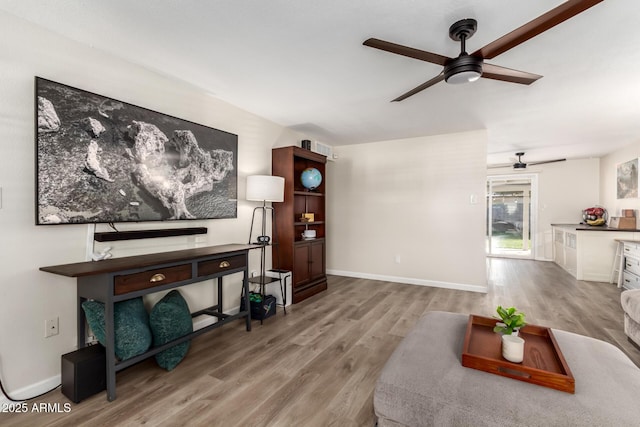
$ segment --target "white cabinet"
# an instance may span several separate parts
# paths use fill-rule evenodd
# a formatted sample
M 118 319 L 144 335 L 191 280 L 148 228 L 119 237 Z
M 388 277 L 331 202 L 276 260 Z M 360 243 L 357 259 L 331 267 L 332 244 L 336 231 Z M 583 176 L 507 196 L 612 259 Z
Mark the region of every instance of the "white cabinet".
M 573 276 L 577 276 L 577 267 L 578 263 L 577 258 L 577 233 L 568 231 L 565 234 L 565 267 Z
M 577 274 L 577 235 L 575 231 L 570 230 L 558 227 L 554 227 L 553 231 L 554 237 L 554 261 L 575 277 Z
M 624 248 L 623 251 L 623 267 L 622 286 L 626 289 L 640 289 L 640 242 L 630 241 L 623 241 Z
M 626 231 L 604 228 L 597 228 L 580 225 L 553 225 L 554 253 L 554 261 L 578 280 L 609 282 L 616 251 L 618 240 L 635 240 L 640 234 L 633 231 Z M 636 250 L 638 260 L 640 260 L 640 241 Z M 640 279 L 640 262 L 638 268 L 638 276 Z
M 553 229 L 553 239 L 554 243 L 553 250 L 554 257 L 553 258 L 556 263 L 564 268 L 565 260 L 564 246 L 564 242 L 565 234 L 564 229 L 555 227 Z

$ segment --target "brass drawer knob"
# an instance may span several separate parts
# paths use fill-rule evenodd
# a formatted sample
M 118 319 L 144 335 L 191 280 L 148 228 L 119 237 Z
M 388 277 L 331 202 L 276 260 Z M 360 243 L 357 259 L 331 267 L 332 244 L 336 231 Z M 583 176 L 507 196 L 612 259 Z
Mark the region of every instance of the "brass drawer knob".
M 219 265 L 220 268 L 226 268 L 230 266 L 230 263 L 229 262 L 225 260 L 226 261 L 222 261 Z
M 152 283 L 159 282 L 165 280 L 166 276 L 160 273 L 157 273 L 152 276 L 149 281 Z

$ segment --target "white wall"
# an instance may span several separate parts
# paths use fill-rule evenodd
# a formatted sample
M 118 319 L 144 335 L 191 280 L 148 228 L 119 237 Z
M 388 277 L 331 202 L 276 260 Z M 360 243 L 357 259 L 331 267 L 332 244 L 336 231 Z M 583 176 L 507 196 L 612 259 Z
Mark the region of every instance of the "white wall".
M 60 356 L 76 348 L 76 280 L 39 271 L 38 267 L 84 261 L 87 226 L 35 226 L 34 209 L 34 76 L 39 76 L 233 133 L 239 135 L 238 188 L 238 219 L 153 224 L 152 228 L 184 226 L 207 226 L 208 235 L 195 238 L 176 238 L 145 242 L 114 243 L 114 255 L 171 250 L 178 246 L 186 247 L 239 242 L 244 244 L 248 239 L 251 211 L 256 204 L 244 201 L 244 188 L 247 174 L 270 173 L 272 147 L 298 143 L 304 137 L 225 103 L 185 83 L 171 79 L 45 31 L 0 12 L 0 184 L 2 195 L 0 214 L 1 245 L 0 252 L 0 376 L 6 389 L 15 397 L 27 397 L 59 384 Z M 213 303 L 213 291 L 209 283 L 190 286 L 186 297 L 192 309 Z M 239 304 L 241 276 L 225 283 L 227 308 Z M 44 319 L 59 317 L 59 335 L 44 339 Z M 252 269 L 259 269 L 257 254 L 252 256 Z M 135 224 L 120 229 L 140 229 L 149 225 Z
M 536 241 L 534 249 L 534 258 L 538 260 L 549 260 L 553 258 L 551 223 L 577 224 L 582 221 L 581 212 L 585 208 L 600 204 L 599 190 L 600 174 L 600 161 L 596 158 L 590 159 L 568 160 L 568 161 L 527 167 L 525 174 L 533 174 L 538 176 L 538 211 L 536 229 Z M 490 175 L 508 174 L 513 175 L 515 171 L 511 168 L 490 169 Z
M 602 197 L 602 205 L 607 208 L 610 216 L 621 216 L 621 209 L 631 209 L 640 210 L 640 198 L 617 199 L 617 189 L 616 185 L 617 165 L 634 159 L 640 157 L 640 139 L 639 141 L 603 157 L 600 164 L 600 173 L 601 177 L 600 190 Z M 637 210 L 636 214 L 637 218 L 639 213 Z
M 327 268 L 332 273 L 351 276 L 481 291 L 486 291 L 485 231 L 486 131 L 464 133 L 334 147 L 339 159 L 328 164 L 328 231 Z M 476 197 L 477 204 L 469 203 L 472 195 Z

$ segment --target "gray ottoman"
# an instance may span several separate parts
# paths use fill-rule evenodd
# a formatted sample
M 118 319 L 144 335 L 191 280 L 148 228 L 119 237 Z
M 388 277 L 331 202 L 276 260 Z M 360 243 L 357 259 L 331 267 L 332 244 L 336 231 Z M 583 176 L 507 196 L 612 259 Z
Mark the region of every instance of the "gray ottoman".
M 461 366 L 461 356 L 468 315 L 442 312 L 429 312 L 421 318 L 391 356 L 380 374 L 374 393 L 374 407 L 379 426 L 612 426 L 640 426 L 640 371 L 623 352 L 609 343 L 564 331 L 552 330 L 575 379 L 575 395 Z
M 638 346 L 640 346 L 640 289 L 622 291 L 621 296 L 621 303 L 624 313 L 624 330 L 629 339 Z

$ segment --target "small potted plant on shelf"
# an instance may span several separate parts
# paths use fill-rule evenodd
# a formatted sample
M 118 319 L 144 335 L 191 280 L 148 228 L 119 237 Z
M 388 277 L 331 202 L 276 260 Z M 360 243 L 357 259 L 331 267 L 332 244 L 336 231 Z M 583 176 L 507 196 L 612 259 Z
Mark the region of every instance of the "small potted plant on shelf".
M 500 333 L 504 335 L 518 334 L 519 329 L 526 325 L 524 313 L 518 311 L 515 307 L 505 308 L 498 306 L 496 310 L 502 322 L 498 322 L 494 328 L 494 332 Z

